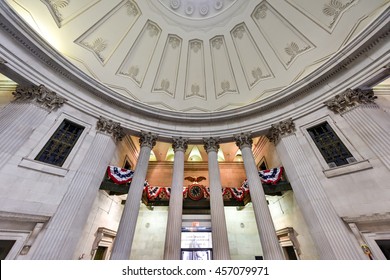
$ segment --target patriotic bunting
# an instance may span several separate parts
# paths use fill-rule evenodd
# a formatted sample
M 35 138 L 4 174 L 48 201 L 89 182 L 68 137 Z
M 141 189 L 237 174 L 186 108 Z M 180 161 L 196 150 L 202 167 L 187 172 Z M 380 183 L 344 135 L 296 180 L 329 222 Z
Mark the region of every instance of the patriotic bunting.
M 133 175 L 134 175 L 134 171 L 121 168 L 114 166 L 108 166 L 107 170 L 107 174 L 109 178 L 113 181 L 118 184 L 125 184 L 132 181 Z
M 262 183 L 275 185 L 281 178 L 283 170 L 283 167 L 278 167 L 280 168 L 275 168 L 268 170 L 260 171 L 258 172 Z
M 170 188 L 160 187 L 155 187 L 157 186 L 151 187 L 152 186 L 147 186 L 143 189 L 146 193 L 148 200 L 150 201 L 158 199 L 169 199 L 170 195 Z
M 108 166 L 107 170 L 107 174 L 109 178 L 113 181 L 118 184 L 125 184 L 131 182 L 134 174 L 134 170 L 128 170 L 113 166 Z M 152 201 L 158 199 L 169 200 L 171 191 L 171 188 L 165 187 L 150 186 L 147 180 L 145 180 L 144 187 L 144 191 L 148 200 Z M 245 197 L 249 192 L 249 185 L 247 179 L 245 179 L 240 188 L 223 188 L 222 193 L 225 198 L 232 198 L 238 201 L 243 201 Z M 274 185 L 278 183 L 282 176 L 283 171 L 283 167 L 279 167 L 268 170 L 260 171 L 258 172 L 260 179 L 263 184 L 270 184 Z M 202 187 L 204 198 L 209 199 L 210 195 L 210 188 L 203 186 Z M 186 198 L 188 197 L 188 187 L 183 188 L 183 197 Z

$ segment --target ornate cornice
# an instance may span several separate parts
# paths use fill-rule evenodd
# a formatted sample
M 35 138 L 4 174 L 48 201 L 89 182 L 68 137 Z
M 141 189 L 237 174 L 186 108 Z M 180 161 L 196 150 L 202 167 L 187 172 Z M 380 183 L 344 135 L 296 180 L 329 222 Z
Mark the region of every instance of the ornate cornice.
M 33 85 L 28 87 L 24 86 L 17 86 L 16 90 L 12 94 L 14 95 L 15 101 L 20 102 L 34 102 L 39 105 L 45 108 L 51 110 L 49 111 L 55 110 L 62 106 L 67 100 L 59 96 L 54 92 L 48 89 L 43 85 L 37 86 Z
M 185 152 L 188 147 L 188 138 L 178 137 L 173 137 L 173 140 L 172 147 L 174 151 L 175 152 L 179 150 L 183 151 Z
M 253 140 L 250 133 L 242 133 L 238 135 L 234 135 L 234 139 L 235 141 L 237 146 L 241 149 L 245 147 L 247 147 L 251 148 L 253 143 Z
M 335 113 L 342 113 L 351 109 L 361 104 L 369 104 L 373 103 L 376 98 L 372 89 L 365 90 L 359 89 L 351 90 L 353 89 L 348 89 L 342 93 L 335 96 L 331 99 L 325 102 L 325 104 L 329 109 Z
M 124 132 L 119 122 L 115 122 L 111 120 L 109 120 L 103 117 L 100 117 L 96 125 L 96 130 L 110 135 L 117 141 L 121 141 L 126 134 Z
M 144 146 L 151 148 L 151 149 L 156 145 L 157 135 L 150 132 L 141 131 L 141 133 L 140 137 L 139 142 L 142 148 Z
M 220 147 L 220 138 L 218 137 L 212 137 L 208 138 L 203 138 L 204 147 L 207 153 L 210 153 L 208 152 L 213 151 L 218 152 L 218 151 Z
M 291 119 L 283 120 L 276 124 L 273 124 L 269 130 L 267 137 L 269 140 L 275 144 L 277 143 L 281 136 L 286 136 L 291 134 L 294 133 L 295 129 L 295 125 L 292 119 L 290 118 Z

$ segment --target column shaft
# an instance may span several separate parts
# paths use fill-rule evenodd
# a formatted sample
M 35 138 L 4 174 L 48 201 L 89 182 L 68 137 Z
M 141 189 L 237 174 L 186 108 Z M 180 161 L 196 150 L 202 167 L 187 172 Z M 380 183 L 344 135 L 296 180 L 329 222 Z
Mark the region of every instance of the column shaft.
M 141 147 L 139 156 L 134 174 L 128 194 L 124 210 L 122 215 L 113 247 L 111 257 L 112 260 L 126 260 L 130 258 L 131 249 L 135 233 L 136 225 L 139 213 L 140 206 L 148 165 L 151 150 L 155 143 L 156 136 L 150 134 L 142 135 L 140 141 Z M 148 137 L 146 140 L 142 137 Z
M 175 153 L 174 156 L 174 160 L 173 175 L 170 195 L 168 217 L 166 235 L 164 253 L 164 260 L 181 260 L 181 237 L 182 219 L 183 197 L 183 189 L 184 167 L 184 161 L 185 149 L 187 148 L 187 144 L 175 148 L 175 144 L 180 141 L 175 140 L 174 145 L 173 145 Z
M 222 193 L 222 188 L 220 180 L 220 169 L 219 171 L 217 152 L 219 148 L 219 144 L 213 143 L 215 139 L 211 138 L 204 141 L 210 141 L 205 144 L 205 148 L 208 154 L 208 167 L 210 190 L 210 209 L 211 213 L 212 233 L 213 257 L 214 260 L 230 260 L 230 254 L 227 230 L 224 208 Z
M 241 147 L 241 150 L 248 182 L 249 186 L 251 199 L 255 215 L 258 230 L 262 247 L 264 259 L 267 260 L 284 260 L 285 258 L 278 240 L 272 218 L 268 206 L 258 172 L 251 148 L 246 145 Z

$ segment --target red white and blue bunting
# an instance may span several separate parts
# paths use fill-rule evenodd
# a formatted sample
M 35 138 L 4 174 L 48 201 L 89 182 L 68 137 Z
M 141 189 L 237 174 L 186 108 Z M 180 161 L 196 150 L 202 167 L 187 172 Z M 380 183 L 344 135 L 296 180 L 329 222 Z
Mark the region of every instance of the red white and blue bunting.
M 134 171 L 132 170 L 124 169 L 119 167 L 113 166 L 108 166 L 107 169 L 107 174 L 110 179 L 117 184 L 125 184 L 131 182 L 134 174 Z
M 281 179 L 283 171 L 283 167 L 278 167 L 280 168 L 275 168 L 268 170 L 260 171 L 258 172 L 262 183 L 275 185 Z
M 144 190 L 146 194 L 149 201 L 159 199 L 168 199 L 170 198 L 170 194 L 171 188 L 162 187 L 152 186 L 145 186 Z
M 108 166 L 107 170 L 107 174 L 110 179 L 117 184 L 125 184 L 131 182 L 133 178 L 134 174 L 134 170 L 129 170 L 114 166 Z M 150 186 L 147 180 L 145 180 L 144 187 L 144 191 L 148 200 L 169 200 L 171 191 L 171 187 L 166 187 Z M 283 167 L 279 167 L 268 170 L 260 171 L 258 172 L 260 179 L 263 184 L 270 184 L 275 185 L 281 180 L 283 172 Z M 243 201 L 246 196 L 249 192 L 249 185 L 247 179 L 245 179 L 240 188 L 223 188 L 222 191 L 224 197 L 228 198 L 232 198 L 238 201 Z M 202 185 L 203 195 L 204 198 L 209 199 L 210 195 L 210 188 Z M 188 197 L 188 187 L 183 187 L 183 197 L 186 198 Z

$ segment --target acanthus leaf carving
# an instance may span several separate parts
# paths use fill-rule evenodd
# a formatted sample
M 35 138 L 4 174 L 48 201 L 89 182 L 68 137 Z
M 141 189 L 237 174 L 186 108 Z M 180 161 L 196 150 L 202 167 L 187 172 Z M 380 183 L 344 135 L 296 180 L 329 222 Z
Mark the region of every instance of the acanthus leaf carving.
M 20 102 L 30 101 L 34 102 L 43 107 L 50 110 L 55 110 L 62 106 L 67 100 L 65 98 L 58 96 L 56 92 L 51 91 L 43 85 L 36 86 L 34 85 L 29 87 L 18 86 L 13 94 L 16 101 L 22 101 Z
M 347 90 L 335 96 L 331 99 L 325 102 L 325 105 L 332 111 L 336 113 L 342 113 L 355 107 L 361 104 L 370 104 L 375 102 L 373 101 L 377 98 L 374 94 L 372 89 L 365 90 L 359 89 L 352 90 L 354 89 L 347 89 Z
M 253 140 L 250 133 L 240 133 L 242 134 L 234 135 L 234 139 L 236 143 L 237 146 L 241 149 L 246 146 L 251 148 L 253 143 Z
M 173 150 L 176 152 L 177 150 L 186 151 L 188 147 L 188 138 L 184 138 L 180 136 L 181 137 L 173 137 L 172 146 Z
M 119 122 L 115 122 L 111 120 L 107 119 L 103 117 L 100 117 L 96 125 L 96 130 L 110 135 L 117 141 L 121 141 L 125 135 L 124 131 Z
M 141 147 L 145 146 L 151 148 L 151 149 L 156 145 L 157 135 L 150 132 L 141 131 L 141 136 L 140 134 L 139 142 Z
M 289 119 L 278 122 L 280 123 L 272 124 L 266 136 L 269 140 L 275 144 L 278 142 L 281 136 L 286 136 L 291 134 L 294 133 L 295 129 L 295 124 L 291 118 L 289 118 Z
M 218 152 L 218 151 L 220 147 L 220 138 L 218 137 L 212 137 L 208 138 L 203 138 L 204 148 L 208 154 L 211 151 Z

